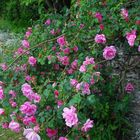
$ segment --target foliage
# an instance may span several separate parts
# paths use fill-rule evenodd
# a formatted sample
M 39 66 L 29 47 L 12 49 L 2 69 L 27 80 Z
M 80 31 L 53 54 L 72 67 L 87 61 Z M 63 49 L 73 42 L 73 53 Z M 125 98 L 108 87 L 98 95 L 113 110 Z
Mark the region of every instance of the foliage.
M 48 140 L 51 132 L 52 137 L 57 140 L 61 136 L 66 136 L 69 140 L 76 139 L 113 140 L 117 139 L 126 140 L 129 136 L 130 124 L 127 118 L 127 115 L 129 111 L 129 104 L 132 97 L 128 92 L 133 91 L 133 87 L 131 84 L 129 88 L 125 88 L 126 77 L 126 73 L 134 68 L 133 62 L 131 66 L 131 58 L 137 51 L 140 39 L 140 36 L 136 36 L 135 33 L 131 33 L 132 39 L 126 39 L 126 34 L 131 32 L 133 30 L 139 31 L 139 24 L 135 24 L 136 20 L 138 20 L 138 10 L 130 7 L 128 19 L 120 14 L 126 3 L 126 0 L 118 1 L 111 1 L 101 2 L 93 0 L 89 1 L 78 1 L 72 5 L 70 10 L 63 9 L 66 13 L 62 15 L 58 13 L 55 14 L 51 13 L 46 15 L 42 15 L 41 19 L 37 21 L 33 27 L 28 29 L 20 47 L 21 51 L 17 50 L 14 54 L 14 61 L 10 59 L 6 62 L 9 67 L 2 65 L 1 75 L 1 79 L 5 96 L 1 101 L 1 108 L 5 108 L 5 115 L 0 117 L 2 122 L 11 122 L 11 120 L 20 123 L 21 128 L 25 128 L 37 126 L 40 126 L 40 131 L 37 131 L 42 140 Z M 28 126 L 23 122 L 25 115 L 29 117 L 25 112 L 22 105 L 27 101 L 33 102 L 31 103 L 35 105 L 28 113 L 30 113 L 35 109 L 35 114 L 33 116 L 38 120 L 34 123 L 32 123 Z M 78 124 L 70 128 L 65 122 L 63 114 L 67 106 L 67 109 L 74 107 L 72 112 L 78 119 Z M 119 51 L 123 49 L 126 56 L 124 62 L 121 68 L 122 72 L 120 76 L 114 74 L 114 63 L 119 64 L 121 56 L 119 55 Z M 104 56 L 106 46 L 114 46 L 117 51 L 117 55 L 114 51 L 107 55 L 114 55 L 110 60 L 106 60 Z M 82 130 L 83 125 L 89 118 L 94 121 L 93 126 L 86 132 Z M 94 39 L 97 34 L 104 34 L 105 38 L 104 43 L 101 43 L 103 38 L 99 39 L 100 44 Z M 32 95 L 41 97 L 41 100 L 35 101 L 31 99 L 32 97 L 24 93 L 30 91 Z M 10 89 L 16 92 L 16 96 L 10 95 L 9 94 Z M 23 88 L 27 82 L 32 88 L 23 89 Z M 73 84 L 72 79 L 75 79 L 81 85 Z M 134 41 L 135 44 L 130 48 L 130 41 Z M 13 101 L 17 104 L 12 107 Z M 10 127 L 11 130 L 16 131 L 13 127 Z M 37 106 L 37 111 L 34 107 Z M 50 132 L 49 129 L 53 130 Z M 135 16 L 135 18 L 130 18 Z

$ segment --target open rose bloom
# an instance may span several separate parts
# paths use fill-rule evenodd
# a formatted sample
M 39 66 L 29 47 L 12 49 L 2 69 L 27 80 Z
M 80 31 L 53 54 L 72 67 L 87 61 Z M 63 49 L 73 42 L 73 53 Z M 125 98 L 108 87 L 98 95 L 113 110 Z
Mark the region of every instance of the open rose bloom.
M 108 46 L 104 48 L 103 53 L 103 57 L 107 60 L 112 60 L 116 55 L 117 50 L 116 49 L 114 46 L 109 46 L 108 48 Z

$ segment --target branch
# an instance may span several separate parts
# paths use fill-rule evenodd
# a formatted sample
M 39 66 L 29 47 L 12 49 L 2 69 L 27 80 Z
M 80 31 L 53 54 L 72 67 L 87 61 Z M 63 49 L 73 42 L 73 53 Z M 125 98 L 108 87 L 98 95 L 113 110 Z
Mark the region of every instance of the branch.
M 56 37 L 56 38 L 51 39 L 43 41 L 44 42 L 41 42 L 38 44 L 28 49 L 16 58 L 8 67 L 6 71 L 20 58 L 26 53 L 31 50 L 35 49 L 40 46 L 48 42 L 49 42 L 53 41 L 62 36 L 66 34 L 65 33 L 61 35 Z

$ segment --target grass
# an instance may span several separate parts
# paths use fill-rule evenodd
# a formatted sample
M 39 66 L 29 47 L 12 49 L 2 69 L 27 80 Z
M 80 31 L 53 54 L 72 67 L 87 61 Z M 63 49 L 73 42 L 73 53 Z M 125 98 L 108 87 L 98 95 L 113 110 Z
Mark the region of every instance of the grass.
M 27 26 L 26 21 L 24 24 L 24 22 L 20 20 L 16 21 L 10 21 L 1 17 L 0 18 L 0 30 L 11 31 L 9 32 L 19 33 L 23 32 L 24 29 L 28 27 Z
M 0 129 L 0 140 L 25 140 L 22 135 L 22 133 L 17 133 L 13 132 L 8 129 L 7 130 L 5 129 L 6 130 Z

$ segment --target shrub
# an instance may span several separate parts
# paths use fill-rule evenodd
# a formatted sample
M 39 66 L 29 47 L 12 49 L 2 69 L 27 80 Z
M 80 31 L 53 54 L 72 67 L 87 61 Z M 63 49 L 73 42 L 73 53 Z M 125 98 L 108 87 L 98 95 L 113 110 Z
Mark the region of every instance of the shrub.
M 129 104 L 132 96 L 130 93 L 134 91 L 134 84 L 128 83 L 125 87 L 126 81 L 126 73 L 134 68 L 136 66 L 130 63 L 130 59 L 133 55 L 138 53 L 138 48 L 140 37 L 136 35 L 138 34 L 139 24 L 135 24 L 137 17 L 137 9 L 131 9 L 128 11 L 124 6 L 123 2 L 115 1 L 116 2 L 81 1 L 77 1 L 71 8 L 69 12 L 67 9 L 65 15 L 57 14 L 51 14 L 45 15 L 41 20 L 37 21 L 35 26 L 28 29 L 19 48 L 14 54 L 14 61 L 9 60 L 1 65 L 2 70 L 3 68 L 0 92 L 1 108 L 4 109 L 4 113 L 1 113 L 1 118 L 3 129 L 8 127 L 13 131 L 18 132 L 24 128 L 24 135 L 29 140 L 35 138 L 39 140 L 40 138 L 45 140 L 50 139 L 57 139 L 61 140 L 72 139 L 78 139 L 82 140 L 87 139 L 103 140 L 126 139 L 129 137 L 130 124 L 127 115 L 129 111 Z M 120 63 L 123 58 L 118 54 L 122 49 L 125 57 L 124 64 L 119 66 L 122 72 L 119 76 L 114 73 L 114 66 Z M 135 14 L 135 19 L 131 18 Z

